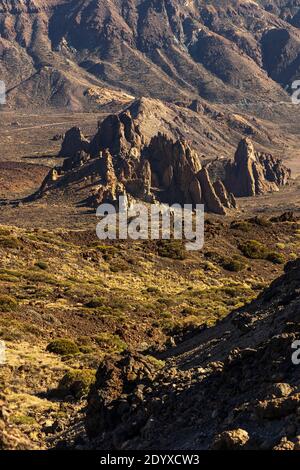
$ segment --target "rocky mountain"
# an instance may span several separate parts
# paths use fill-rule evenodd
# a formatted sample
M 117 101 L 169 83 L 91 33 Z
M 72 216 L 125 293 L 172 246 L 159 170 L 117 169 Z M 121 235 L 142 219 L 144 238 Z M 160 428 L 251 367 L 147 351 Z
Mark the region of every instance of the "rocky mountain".
M 0 0 L 0 72 L 7 85 L 9 106 L 27 107 L 31 105 L 65 107 L 73 110 L 94 108 L 104 103 L 118 101 L 124 104 L 135 96 L 149 96 L 169 101 L 183 101 L 200 96 L 211 101 L 247 106 L 256 102 L 277 103 L 286 100 L 287 96 L 282 88 L 290 85 L 299 74 L 299 2 L 272 0 L 265 1 L 217 0 L 143 0 L 86 0 L 79 2 L 72 0 Z
M 52 169 L 44 181 L 39 191 L 28 200 L 42 197 L 56 190 L 65 190 L 79 185 L 88 188 L 84 201 L 88 206 L 96 207 L 103 203 L 111 203 L 117 206 L 119 196 L 124 196 L 128 203 L 138 199 L 149 203 L 159 202 L 171 204 L 204 204 L 207 211 L 222 215 L 226 214 L 227 209 L 235 209 L 237 205 L 235 196 L 253 196 L 278 191 L 280 187 L 288 184 L 291 173 L 280 160 L 266 154 L 256 153 L 250 139 L 246 138 L 241 141 L 235 155 L 234 162 L 220 159 L 206 165 L 188 142 L 182 139 L 174 140 L 156 129 L 152 137 L 141 132 L 141 120 L 133 119 L 130 108 L 119 114 L 111 114 L 101 122 L 97 133 L 89 143 L 78 127 L 71 128 L 66 134 L 58 156 L 64 159 L 63 166 Z M 218 167 L 219 177 L 215 168 Z
M 157 449 L 198 449 L 239 450 L 243 449 L 280 450 L 300 450 L 299 408 L 300 398 L 299 365 L 292 361 L 293 352 L 297 359 L 297 351 L 291 347 L 299 338 L 299 326 L 298 317 L 299 303 L 300 261 L 288 263 L 282 277 L 277 280 L 251 304 L 233 313 L 213 328 L 204 329 L 160 356 L 160 361 L 151 365 L 136 353 L 127 353 L 115 360 L 109 359 L 99 367 L 96 382 L 89 395 L 86 426 L 93 447 L 100 449 Z M 167 361 L 165 367 L 162 360 Z

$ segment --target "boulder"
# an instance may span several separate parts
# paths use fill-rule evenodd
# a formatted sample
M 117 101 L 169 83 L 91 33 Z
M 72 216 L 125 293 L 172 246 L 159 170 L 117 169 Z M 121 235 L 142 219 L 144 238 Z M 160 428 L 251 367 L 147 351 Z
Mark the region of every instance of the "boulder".
M 90 438 L 97 436 L 103 432 L 108 432 L 113 430 L 122 420 L 122 416 L 128 414 L 133 401 L 141 402 L 143 397 L 138 393 L 131 397 L 132 390 L 137 386 L 137 392 L 141 389 L 141 385 L 150 385 L 154 379 L 157 372 L 157 367 L 144 356 L 138 353 L 133 353 L 128 351 L 124 355 L 113 359 L 108 357 L 100 366 L 96 375 L 96 382 L 92 387 L 88 399 L 88 403 L 87 414 L 85 423 L 87 432 Z M 145 412 L 142 417 L 145 426 L 147 419 Z M 133 427 L 137 423 L 132 423 Z M 132 402 L 128 401 L 129 397 Z
M 244 449 L 250 438 L 248 432 L 243 429 L 236 429 L 229 431 L 225 431 L 216 437 L 213 444 L 213 450 L 239 450 Z

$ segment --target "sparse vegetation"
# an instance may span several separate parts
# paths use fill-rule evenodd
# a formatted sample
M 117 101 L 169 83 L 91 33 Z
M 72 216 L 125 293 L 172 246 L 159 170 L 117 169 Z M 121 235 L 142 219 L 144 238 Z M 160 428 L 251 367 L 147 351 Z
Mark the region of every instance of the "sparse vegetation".
M 39 261 L 35 263 L 35 266 L 41 269 L 42 270 L 47 270 L 48 268 L 48 266 L 46 262 L 42 261 Z
M 13 249 L 17 249 L 20 247 L 20 243 L 18 239 L 14 236 L 13 235 L 1 236 L 1 233 L 0 236 L 0 247 Z
M 35 345 L 40 349 L 41 370 L 36 379 L 30 371 L 31 380 L 39 380 L 44 386 L 33 385 L 36 390 L 45 390 L 45 386 L 59 397 L 70 399 L 68 406 L 76 406 L 75 401 L 85 397 L 94 378 L 94 371 L 105 357 L 125 352 L 128 346 L 149 352 L 164 345 L 173 346 L 173 341 L 213 325 L 233 310 L 251 301 L 283 267 L 279 264 L 270 265 L 245 257 L 238 246 L 248 242 L 248 233 L 242 230 L 238 232 L 229 228 L 229 224 L 214 222 L 209 226 L 213 236 L 207 238 L 205 251 L 185 253 L 183 242 L 144 242 L 132 244 L 117 243 L 111 247 L 99 247 L 94 241 L 94 234 L 64 232 L 63 239 L 61 234 L 41 231 L 11 230 L 6 236 L 14 234 L 20 241 L 22 249 L 8 248 L 1 251 L 2 261 L 0 272 L 2 296 L 8 296 L 13 302 L 0 318 L 0 339 L 6 341 L 11 351 L 24 348 L 23 342 L 30 344 L 24 363 L 34 365 L 34 372 L 39 362 L 34 354 Z M 257 241 L 264 247 L 269 262 L 279 263 L 277 252 L 287 261 L 296 257 L 299 247 L 292 224 L 273 224 L 271 232 L 266 234 L 266 228 L 253 223 L 252 227 Z M 39 419 L 39 413 L 18 407 L 19 422 L 27 423 L 27 416 Z M 146 355 L 146 360 L 159 369 L 164 367 L 164 362 Z M 60 376 L 64 378 L 57 387 L 57 381 Z M 27 424 L 14 425 L 25 429 Z M 47 365 L 47 375 L 41 365 Z M 124 269 L 113 269 L 120 264 Z M 84 243 L 78 242 L 81 235 Z M 75 238 L 78 245 L 72 243 Z
M 228 258 L 224 260 L 223 265 L 224 269 L 231 272 L 240 272 L 246 269 L 247 265 L 243 260 L 237 257 L 233 258 Z
M 234 230 L 239 230 L 243 232 L 249 232 L 251 229 L 251 225 L 249 222 L 245 221 L 234 221 L 233 223 L 232 221 L 230 228 Z
M 255 240 L 251 240 L 239 245 L 239 247 L 243 254 L 250 259 L 257 259 L 266 260 L 271 262 L 275 264 L 283 264 L 285 261 L 285 256 L 279 252 L 273 251 L 268 250 L 266 246 L 259 242 Z
M 149 355 L 150 356 L 146 356 L 147 361 L 151 364 L 158 368 L 159 369 L 161 369 L 166 366 L 164 365 L 166 364 L 165 361 L 161 360 L 158 359 L 153 356 Z
M 94 309 L 98 308 L 103 307 L 104 303 L 102 298 L 98 297 L 96 297 L 94 298 L 89 300 L 85 305 L 86 308 Z
M 266 258 L 267 260 L 275 264 L 284 264 L 285 262 L 285 258 L 283 254 L 273 251 L 269 252 L 268 251 Z

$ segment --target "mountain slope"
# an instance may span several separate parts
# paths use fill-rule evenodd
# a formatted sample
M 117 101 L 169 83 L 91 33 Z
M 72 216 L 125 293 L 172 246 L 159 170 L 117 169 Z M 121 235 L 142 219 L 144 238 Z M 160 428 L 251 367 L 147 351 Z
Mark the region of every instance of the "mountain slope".
M 299 449 L 300 431 L 297 411 L 300 403 L 298 367 L 292 361 L 292 344 L 299 339 L 299 324 L 298 320 L 300 271 L 299 260 L 287 265 L 285 275 L 276 281 L 253 303 L 232 314 L 213 328 L 204 330 L 160 357 L 169 362 L 160 373 L 144 363 L 142 357 L 135 354 L 126 355 L 114 363 L 110 359 L 98 369 L 96 384 L 90 394 L 86 425 L 90 437 L 95 439 L 91 445 L 101 449 L 181 449 L 290 449 Z
M 288 8 L 289 2 L 268 1 L 263 3 L 235 0 L 221 2 L 217 1 L 151 0 L 140 1 L 134 0 L 85 0 L 81 2 L 70 0 L 16 0 L 0 0 L 0 35 L 1 75 L 7 83 L 9 104 L 21 106 L 32 104 L 44 105 L 69 106 L 72 110 L 87 104 L 85 93 L 89 86 L 105 86 L 124 90 L 128 93 L 137 96 L 144 95 L 166 100 L 183 100 L 199 96 L 213 101 L 236 103 L 260 99 L 273 102 L 286 100 L 286 95 L 280 85 L 287 86 L 297 75 L 299 68 L 299 48 L 300 36 L 297 20 L 298 9 L 297 2 L 293 2 L 293 8 Z M 275 39 L 279 42 L 279 49 L 273 50 L 272 45 Z

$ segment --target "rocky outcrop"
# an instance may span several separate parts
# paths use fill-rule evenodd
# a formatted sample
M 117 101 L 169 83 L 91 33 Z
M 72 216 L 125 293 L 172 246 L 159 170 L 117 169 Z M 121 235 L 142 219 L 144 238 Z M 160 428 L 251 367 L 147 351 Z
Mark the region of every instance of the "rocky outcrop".
M 66 132 L 60 151 L 58 156 L 62 158 L 66 158 L 66 159 L 70 158 L 72 159 L 82 152 L 87 153 L 89 148 L 89 142 L 84 136 L 81 131 L 78 127 L 74 127 Z
M 252 141 L 247 137 L 240 142 L 233 162 L 228 162 L 225 169 L 226 173 L 224 183 L 227 189 L 237 197 L 248 197 L 263 194 L 270 192 L 278 191 L 280 187 L 287 184 L 291 176 L 291 172 L 280 160 L 275 158 L 271 155 L 259 153 L 255 151 Z
M 198 177 L 203 191 L 203 197 L 205 206 L 209 209 L 209 211 L 217 214 L 224 215 L 226 214 L 226 210 L 216 193 L 214 187 L 211 182 L 209 176 L 207 169 L 203 168 L 199 173 Z
M 192 204 L 196 205 L 201 203 L 202 199 L 201 187 L 197 175 L 201 168 L 200 160 L 197 154 L 190 147 L 186 142 L 179 141 L 175 142 L 168 138 L 164 135 L 159 133 L 158 135 L 152 138 L 150 144 L 145 150 L 145 154 L 149 160 L 152 172 L 153 185 L 160 189 L 164 202 L 172 203 Z
M 299 347 L 293 343 L 299 340 L 300 274 L 300 260 L 287 264 L 285 274 L 277 280 L 251 304 L 233 313 L 213 328 L 206 329 L 172 349 L 162 354 L 160 358 L 166 361 L 164 368 L 154 373 L 139 372 L 141 359 L 133 360 L 137 371 L 130 382 L 131 374 L 124 373 L 124 364 L 128 363 L 128 355 L 110 365 L 111 374 L 102 365 L 98 371 L 96 384 L 89 396 L 86 424 L 87 432 L 92 439 L 91 446 L 99 449 L 146 450 L 174 450 L 193 449 L 202 450 L 206 449 L 235 450 L 249 449 L 272 450 L 299 449 L 300 435 L 299 412 L 300 402 Z
M 91 194 L 87 202 L 94 207 L 104 202 L 117 203 L 118 195 L 125 195 L 132 199 L 136 199 L 148 202 L 158 201 L 166 203 L 192 204 L 190 205 L 204 204 L 207 211 L 225 215 L 226 210 L 234 207 L 233 199 L 220 182 L 214 187 L 206 170 L 202 170 L 202 166 L 198 155 L 187 142 L 180 140 L 175 141 L 160 133 L 152 138 L 147 146 L 138 126 L 129 109 L 117 115 L 110 115 L 100 124 L 98 132 L 89 144 L 78 128 L 73 128 L 66 134 L 60 154 L 66 156 L 62 166 L 50 172 L 39 191 L 38 196 L 52 188 L 60 187 L 90 179 L 92 183 Z
M 45 180 L 37 196 L 52 188 L 67 186 L 74 183 L 82 184 L 82 180 L 90 179 L 92 184 L 90 197 L 86 198 L 89 204 L 96 206 L 104 202 L 116 203 L 120 194 L 133 199 L 150 203 L 156 201 L 169 204 L 189 204 L 193 206 L 203 204 L 207 212 L 224 215 L 230 210 L 237 208 L 235 196 L 251 196 L 277 190 L 289 180 L 290 172 L 281 162 L 270 155 L 257 154 L 249 138 L 241 140 L 233 162 L 212 161 L 203 168 L 199 156 L 185 140 L 175 140 L 160 132 L 147 142 L 140 132 L 140 128 L 128 109 L 118 115 L 110 115 L 100 124 L 98 132 L 89 144 L 77 127 L 67 132 L 60 153 L 66 157 L 62 166 L 51 171 Z
M 225 186 L 221 180 L 217 179 L 214 183 L 213 185 L 214 191 L 224 207 L 230 209 L 236 209 L 237 207 L 237 202 L 233 194 L 232 193 L 228 193 Z
M 110 115 L 100 124 L 99 129 L 92 141 L 89 147 L 89 153 L 93 159 L 98 157 L 101 151 L 108 149 L 113 156 L 127 156 L 131 154 L 137 155 L 140 151 L 142 146 L 142 139 L 138 127 L 132 118 L 129 111 L 125 111 L 119 115 Z
M 225 431 L 216 437 L 213 446 L 213 450 L 240 450 L 245 447 L 249 440 L 249 436 L 248 432 L 242 429 L 237 429 L 230 431 Z
M 94 437 L 100 434 L 109 432 L 116 427 L 123 413 L 129 412 L 131 407 L 135 404 L 141 404 L 143 399 L 143 390 L 146 385 L 150 385 L 157 374 L 157 366 L 143 355 L 136 353 L 127 352 L 124 356 L 116 359 L 107 358 L 99 368 L 96 377 L 96 381 L 90 392 L 88 400 L 89 404 L 86 423 L 87 430 L 90 436 Z M 132 423 L 131 428 L 132 436 L 137 427 L 145 424 L 143 415 L 138 423 Z M 129 391 L 134 389 L 137 386 L 136 390 L 129 403 L 126 398 Z M 119 438 L 116 435 L 115 440 Z

